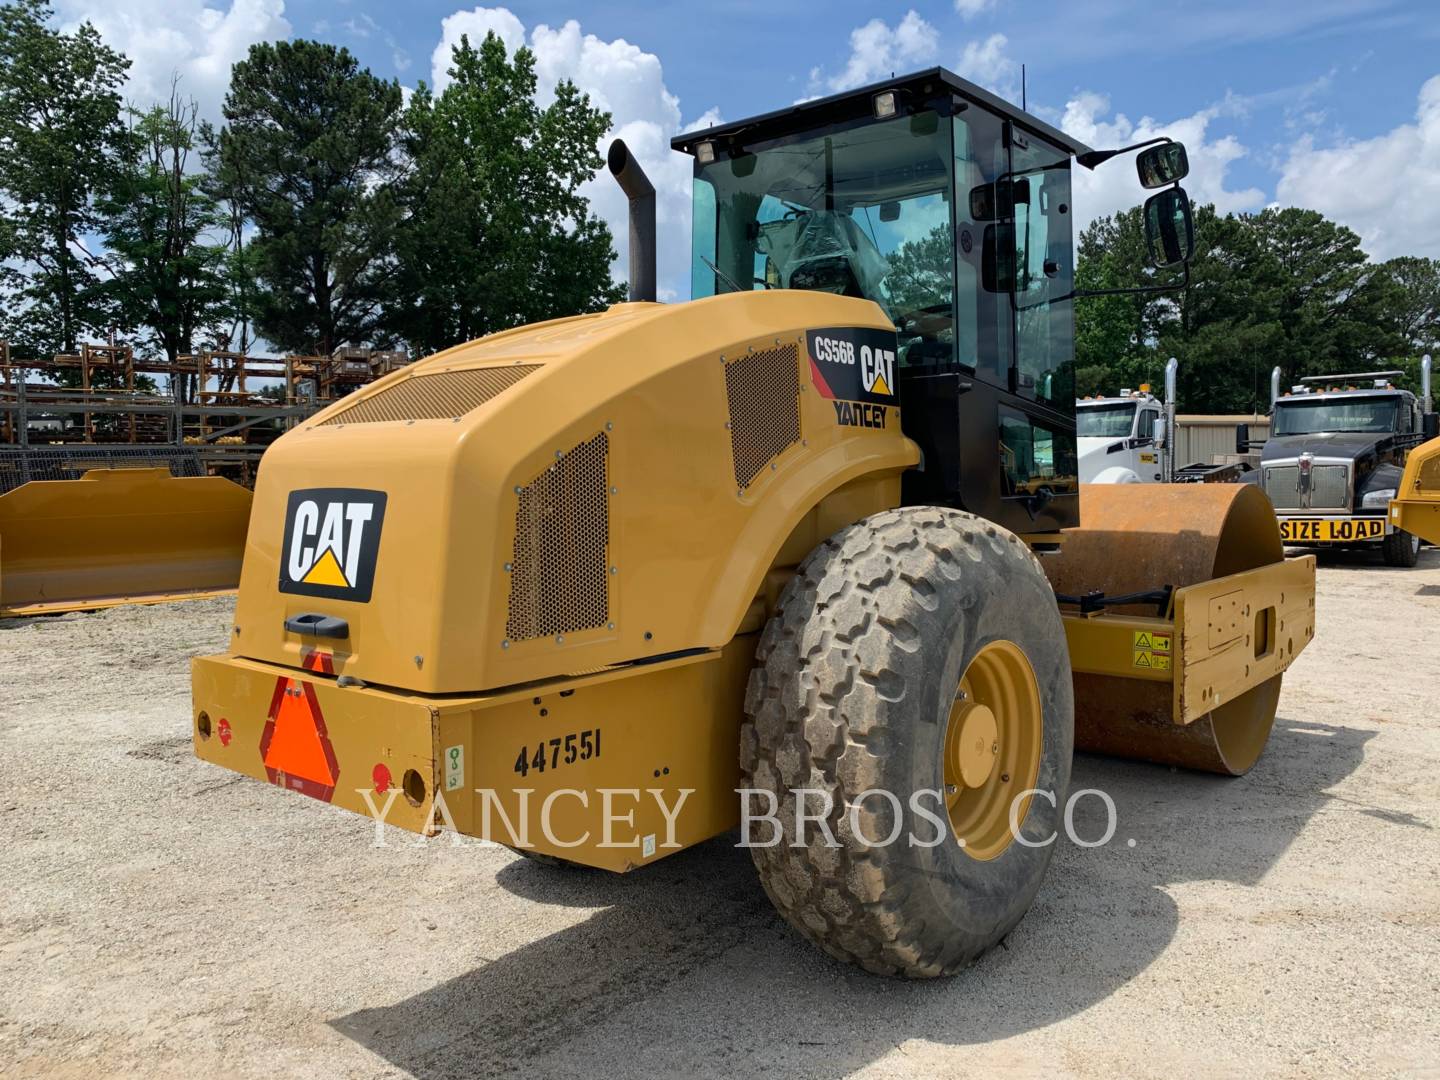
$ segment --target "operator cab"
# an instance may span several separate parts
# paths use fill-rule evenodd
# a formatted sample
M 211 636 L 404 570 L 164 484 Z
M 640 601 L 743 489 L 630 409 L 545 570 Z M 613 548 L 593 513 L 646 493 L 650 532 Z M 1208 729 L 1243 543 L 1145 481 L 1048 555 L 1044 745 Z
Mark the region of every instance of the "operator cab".
M 905 476 L 905 502 L 957 505 L 1023 534 L 1049 533 L 1079 523 L 1074 393 L 1074 260 L 1070 159 L 1077 156 L 1092 167 L 1107 157 L 951 72 L 938 69 L 675 138 L 673 147 L 694 156 L 692 294 L 697 298 L 738 290 L 807 289 L 870 299 L 896 327 L 895 370 L 903 429 L 924 452 L 923 466 Z M 1191 248 L 1189 206 L 1177 185 L 1151 197 L 1145 217 L 1163 249 L 1156 266 L 1183 261 Z M 1187 166 L 1179 143 L 1167 142 L 1142 154 L 1141 179 L 1152 188 L 1178 180 Z

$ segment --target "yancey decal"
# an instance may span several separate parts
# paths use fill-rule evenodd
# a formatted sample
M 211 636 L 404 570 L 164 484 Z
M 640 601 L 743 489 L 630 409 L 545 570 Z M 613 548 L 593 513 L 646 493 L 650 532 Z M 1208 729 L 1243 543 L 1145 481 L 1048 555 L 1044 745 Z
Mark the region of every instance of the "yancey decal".
M 813 382 L 818 392 L 835 407 L 837 425 L 872 428 L 885 428 L 889 407 L 898 407 L 895 379 L 896 336 L 893 332 L 862 328 L 841 328 L 810 329 L 807 333 L 807 344 Z
M 280 564 L 279 588 L 281 592 L 365 603 L 370 599 L 387 496 L 383 492 L 349 488 L 300 489 L 289 494 Z

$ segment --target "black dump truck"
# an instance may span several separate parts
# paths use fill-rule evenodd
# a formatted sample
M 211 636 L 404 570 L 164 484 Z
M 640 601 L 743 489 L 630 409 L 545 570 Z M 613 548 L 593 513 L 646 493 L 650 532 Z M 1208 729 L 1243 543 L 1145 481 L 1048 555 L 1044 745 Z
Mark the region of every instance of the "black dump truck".
M 1435 434 L 1436 420 L 1430 393 L 1430 357 L 1422 360 L 1422 389 L 1419 397 L 1392 384 L 1403 372 L 1385 371 L 1307 377 L 1282 396 L 1279 390 L 1279 368 L 1272 375 L 1273 410 L 1269 438 L 1264 441 L 1258 469 L 1245 475 L 1245 480 L 1260 484 L 1275 506 L 1285 544 L 1300 547 L 1379 547 L 1388 566 L 1411 567 L 1417 563 L 1420 539 L 1390 524 L 1388 515 L 1409 451 Z M 1250 442 L 1247 424 L 1237 430 L 1237 452 L 1252 452 L 1259 444 Z

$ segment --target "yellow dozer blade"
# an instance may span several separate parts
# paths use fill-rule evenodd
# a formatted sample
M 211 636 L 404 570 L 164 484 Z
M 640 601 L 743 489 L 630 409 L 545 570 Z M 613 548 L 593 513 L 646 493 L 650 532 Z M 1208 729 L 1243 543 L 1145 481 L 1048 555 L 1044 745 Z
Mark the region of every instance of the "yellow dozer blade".
M 1440 439 L 1432 439 L 1410 453 L 1397 496 L 1390 504 L 1389 514 L 1392 524 L 1432 544 L 1440 545 Z
M 1107 607 L 1088 614 L 1064 614 L 1075 681 L 1075 748 L 1232 775 L 1246 773 L 1264 749 L 1276 712 L 1283 671 L 1314 636 L 1314 557 L 1285 560 L 1273 508 L 1259 488 L 1238 484 L 1170 485 L 1098 484 L 1081 486 L 1081 528 L 1066 532 L 1061 553 L 1043 561 L 1057 593 L 1076 595 L 1097 591 L 1114 598 L 1154 589 L 1157 584 L 1174 586 L 1169 598 Z
M 0 617 L 101 608 L 121 604 L 191 598 L 234 591 L 237 587 L 251 503 L 251 492 L 221 477 L 176 478 L 165 468 L 88 470 L 80 480 L 32 481 L 0 496 Z

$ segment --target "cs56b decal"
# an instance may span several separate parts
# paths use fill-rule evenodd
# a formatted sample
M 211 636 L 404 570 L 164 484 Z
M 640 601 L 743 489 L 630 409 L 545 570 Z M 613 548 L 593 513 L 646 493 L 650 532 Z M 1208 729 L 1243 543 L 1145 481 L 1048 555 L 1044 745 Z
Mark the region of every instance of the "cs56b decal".
M 818 392 L 828 399 L 879 405 L 894 405 L 898 403 L 895 379 L 897 339 L 895 332 L 863 328 L 842 328 L 807 330 L 807 342 L 813 380 Z
M 387 496 L 383 492 L 350 488 L 320 488 L 295 490 L 289 494 L 280 564 L 279 592 L 368 603 L 373 587 L 379 543 Z

